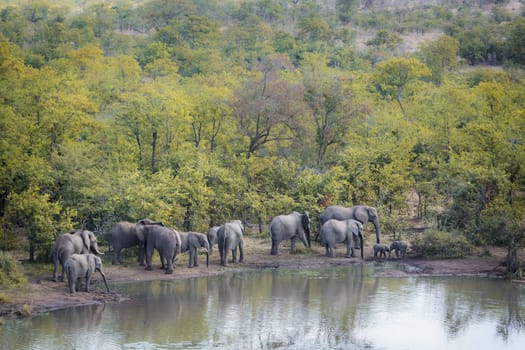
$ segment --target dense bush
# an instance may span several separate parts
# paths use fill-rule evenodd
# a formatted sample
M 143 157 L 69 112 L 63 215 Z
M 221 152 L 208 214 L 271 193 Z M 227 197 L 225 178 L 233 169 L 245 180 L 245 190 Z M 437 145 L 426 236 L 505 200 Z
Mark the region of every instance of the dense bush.
M 459 258 L 468 255 L 472 250 L 472 246 L 462 234 L 447 232 L 434 229 L 426 233 L 424 233 L 416 237 L 412 242 L 412 251 L 414 255 L 419 257 L 442 258 Z
M 26 282 L 26 280 L 22 273 L 19 270 L 19 266 L 16 262 L 16 259 L 9 254 L 1 251 L 0 256 L 0 286 L 8 287 L 20 285 Z

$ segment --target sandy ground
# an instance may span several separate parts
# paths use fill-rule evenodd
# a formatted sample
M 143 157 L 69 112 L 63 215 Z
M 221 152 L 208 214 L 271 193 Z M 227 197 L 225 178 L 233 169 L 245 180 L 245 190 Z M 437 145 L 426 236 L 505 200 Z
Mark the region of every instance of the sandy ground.
M 114 266 L 107 262 L 104 269 L 110 288 L 112 284 L 136 281 L 159 280 L 173 280 L 186 278 L 211 276 L 228 272 L 272 268 L 296 268 L 303 269 L 389 261 L 394 259 L 375 260 L 370 246 L 365 246 L 365 259 L 361 260 L 359 256 L 349 259 L 344 257 L 345 249 L 341 243 L 337 248 L 335 258 L 325 258 L 323 248 L 314 243 L 310 250 L 299 244 L 296 254 L 289 254 L 289 242 L 281 243 L 280 256 L 273 256 L 269 254 L 271 243 L 269 239 L 258 239 L 245 237 L 245 258 L 243 263 L 230 264 L 221 267 L 217 250 L 214 250 L 207 268 L 204 254 L 200 255 L 200 267 L 188 268 L 188 254 L 182 254 L 177 260 L 174 274 L 166 274 L 159 268 L 158 259 L 152 271 L 146 271 L 131 259 L 122 265 Z M 112 292 L 107 292 L 102 282 L 100 275 L 96 274 L 92 281 L 92 289 L 91 293 L 81 292 L 70 294 L 65 282 L 51 282 L 52 270 L 47 273 L 40 273 L 29 277 L 27 285 L 15 290 L 0 290 L 9 302 L 3 302 L 0 306 L 0 316 L 26 316 L 68 307 L 126 300 L 127 296 Z M 482 275 L 502 277 L 504 270 L 500 263 L 504 260 L 505 249 L 492 249 L 490 255 L 472 256 L 462 259 L 430 260 L 407 257 L 400 260 L 409 267 L 405 271 L 387 272 L 383 277 L 404 277 L 408 275 Z

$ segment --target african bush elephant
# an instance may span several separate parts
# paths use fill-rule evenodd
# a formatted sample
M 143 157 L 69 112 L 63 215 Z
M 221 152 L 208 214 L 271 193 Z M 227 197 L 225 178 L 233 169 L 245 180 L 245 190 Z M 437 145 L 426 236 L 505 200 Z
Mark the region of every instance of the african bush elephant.
M 159 252 L 161 264 L 161 268 L 164 269 L 166 274 L 171 274 L 174 270 L 174 261 L 176 257 L 181 251 L 181 238 L 178 232 L 171 227 L 156 225 L 149 225 L 146 223 L 139 223 L 139 224 L 144 225 L 144 231 L 146 239 L 145 246 L 146 244 L 146 270 L 152 270 L 152 256 L 155 249 Z
M 211 255 L 213 251 L 213 247 L 217 242 L 217 233 L 220 227 L 221 226 L 212 226 L 214 227 L 209 228 L 207 232 L 207 237 L 209 245 L 209 255 Z
M 319 217 L 320 224 L 321 226 L 327 221 L 331 219 L 342 220 L 352 219 L 356 220 L 360 222 L 364 225 L 369 222 L 372 222 L 374 224 L 376 236 L 376 243 L 380 243 L 380 232 L 379 219 L 376 208 L 368 206 L 360 205 L 350 207 L 336 206 L 328 206 Z
M 273 218 L 269 226 L 272 242 L 271 255 L 279 255 L 279 245 L 281 241 L 291 239 L 291 246 L 290 253 L 295 253 L 295 240 L 300 239 L 306 247 L 310 247 L 310 220 L 308 212 L 303 213 L 293 212 L 291 214 L 285 215 L 279 215 Z
M 320 231 L 321 244 L 325 247 L 326 252 L 326 256 L 335 257 L 334 249 L 336 243 L 346 243 L 347 250 L 346 254 L 346 258 L 355 257 L 354 246 L 354 238 L 358 238 L 361 245 L 361 257 L 363 260 L 363 225 L 357 220 L 350 219 L 342 221 L 333 219 L 330 219 L 323 224 Z
M 208 238 L 206 234 L 195 232 L 179 232 L 181 240 L 181 253 L 188 251 L 189 253 L 189 260 L 188 267 L 190 268 L 199 266 L 198 261 L 198 248 L 205 248 L 206 256 L 206 262 L 207 268 L 209 261 L 209 253 L 210 247 L 208 242 Z
M 94 272 L 97 271 L 101 274 L 108 292 L 109 290 L 102 266 L 102 260 L 97 256 L 89 253 L 85 254 L 77 254 L 73 254 L 65 261 L 64 266 L 68 282 L 70 293 L 74 293 L 81 290 L 82 280 L 84 277 L 86 281 L 85 291 L 89 292 L 91 277 Z
M 92 253 L 103 255 L 102 251 L 99 251 L 96 237 L 93 232 L 85 230 L 75 230 L 68 233 L 61 234 L 56 240 L 52 253 L 54 266 L 52 281 L 57 281 L 57 271 L 59 263 L 62 266 L 61 279 L 65 280 L 64 264 L 71 255 L 77 253 L 79 254 Z
M 395 251 L 397 259 L 398 258 L 399 258 L 401 254 L 402 259 L 403 258 L 405 257 L 408 246 L 408 245 L 406 242 L 402 241 L 395 241 L 391 243 L 390 248 L 390 250 L 389 257 L 392 251 Z
M 113 228 L 111 232 L 111 242 L 113 250 L 112 264 L 117 265 L 121 263 L 120 254 L 122 249 L 139 246 L 139 256 L 138 258 L 140 266 L 144 266 L 145 239 L 144 230 L 145 225 L 158 225 L 163 226 L 162 222 L 157 222 L 146 218 L 135 223 L 123 221 L 117 223 Z
M 386 258 L 386 253 L 388 252 L 390 257 L 390 249 L 387 245 L 378 243 L 375 243 L 373 247 L 374 257 L 376 258 L 379 254 L 379 258 Z
M 239 262 L 243 262 L 244 258 L 244 243 L 243 238 L 245 230 L 243 223 L 239 220 L 233 220 L 221 226 L 220 227 L 217 233 L 218 249 L 219 249 L 221 265 L 226 266 L 228 262 L 227 260 L 229 251 L 233 252 L 232 253 L 232 262 L 235 263 L 237 262 L 237 247 L 239 250 Z

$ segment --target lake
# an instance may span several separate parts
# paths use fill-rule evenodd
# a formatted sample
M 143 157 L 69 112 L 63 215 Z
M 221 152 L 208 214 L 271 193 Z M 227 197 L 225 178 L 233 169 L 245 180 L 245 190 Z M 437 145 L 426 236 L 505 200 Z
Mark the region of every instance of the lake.
M 131 300 L 120 303 L 64 309 L 24 319 L 6 319 L 0 329 L 0 343 L 3 349 L 292 349 L 472 349 L 523 349 L 525 342 L 525 285 L 481 277 L 378 277 L 383 270 L 403 269 L 403 265 L 385 264 L 360 265 L 312 270 L 284 269 L 231 273 L 218 276 L 171 281 L 158 281 L 111 285 L 112 289 L 131 296 Z

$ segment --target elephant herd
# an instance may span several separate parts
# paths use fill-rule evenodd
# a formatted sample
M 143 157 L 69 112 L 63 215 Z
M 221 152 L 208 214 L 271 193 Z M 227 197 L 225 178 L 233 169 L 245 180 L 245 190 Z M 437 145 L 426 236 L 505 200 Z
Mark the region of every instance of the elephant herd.
M 232 255 L 232 262 L 244 262 L 244 243 L 245 225 L 241 220 L 235 220 L 210 228 L 206 234 L 195 232 L 180 232 L 158 221 L 143 219 L 135 223 L 127 222 L 118 222 L 111 231 L 111 243 L 113 251 L 112 264 L 121 264 L 121 249 L 138 247 L 138 262 L 148 270 L 152 270 L 152 256 L 155 249 L 159 253 L 161 266 L 168 275 L 174 272 L 174 262 L 178 255 L 185 252 L 189 253 L 188 267 L 198 266 L 198 250 L 202 248 L 206 254 L 206 263 L 208 267 L 209 256 L 213 251 L 213 246 L 217 243 L 221 265 L 227 266 L 229 251 Z M 319 217 L 320 227 L 317 239 L 325 249 L 326 255 L 333 257 L 336 243 L 346 243 L 346 258 L 355 256 L 355 242 L 357 242 L 363 259 L 363 225 L 369 222 L 374 224 L 377 243 L 374 246 L 374 256 L 385 257 L 387 252 L 395 251 L 398 257 L 406 253 L 406 243 L 399 241 L 395 242 L 389 247 L 380 243 L 379 217 L 375 208 L 362 205 L 352 207 L 334 206 L 327 207 Z M 99 271 L 106 283 L 102 268 L 101 259 L 93 254 L 103 254 L 98 247 L 96 238 L 93 232 L 85 230 L 76 230 L 57 237 L 53 251 L 54 270 L 53 281 L 57 280 L 58 265 L 62 266 L 62 281 L 66 273 L 71 294 L 80 289 L 81 278 L 86 278 L 86 291 L 89 291 L 89 283 L 92 272 Z M 271 242 L 271 255 L 279 255 L 279 245 L 284 240 L 291 240 L 291 253 L 295 251 L 296 240 L 300 240 L 307 248 L 311 245 L 310 231 L 310 218 L 308 212 L 301 213 L 293 212 L 287 215 L 278 215 L 271 220 L 269 227 Z

